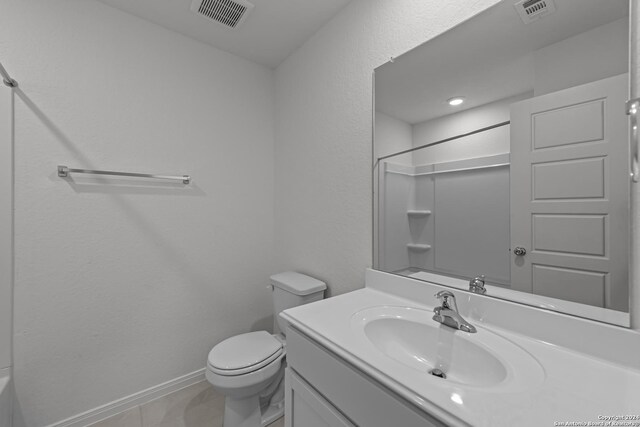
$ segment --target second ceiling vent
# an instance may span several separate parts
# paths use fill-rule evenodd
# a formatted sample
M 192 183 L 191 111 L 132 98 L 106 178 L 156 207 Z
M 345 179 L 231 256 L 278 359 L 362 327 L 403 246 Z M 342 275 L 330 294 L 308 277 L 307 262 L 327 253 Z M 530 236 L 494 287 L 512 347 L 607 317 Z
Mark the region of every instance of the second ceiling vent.
M 244 21 L 254 6 L 254 5 L 244 0 L 193 0 L 191 6 L 191 10 L 206 18 L 230 28 L 238 28 Z

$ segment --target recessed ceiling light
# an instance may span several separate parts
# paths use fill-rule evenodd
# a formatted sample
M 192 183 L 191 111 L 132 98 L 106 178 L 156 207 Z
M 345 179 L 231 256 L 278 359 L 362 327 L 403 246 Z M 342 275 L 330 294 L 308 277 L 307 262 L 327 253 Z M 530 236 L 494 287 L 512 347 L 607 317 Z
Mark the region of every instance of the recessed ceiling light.
M 457 96 L 459 97 L 454 97 L 447 100 L 448 104 L 452 106 L 457 106 L 462 104 L 465 100 L 465 99 L 466 98 L 462 97 Z

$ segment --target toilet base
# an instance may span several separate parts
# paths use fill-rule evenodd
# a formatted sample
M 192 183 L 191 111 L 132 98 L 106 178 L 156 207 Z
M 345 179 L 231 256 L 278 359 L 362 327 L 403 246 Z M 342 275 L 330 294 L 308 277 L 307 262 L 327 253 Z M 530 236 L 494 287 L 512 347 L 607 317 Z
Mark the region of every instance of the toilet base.
M 259 396 L 255 395 L 247 398 L 236 398 L 228 396 L 225 399 L 225 405 L 223 427 L 252 427 L 261 426 L 261 411 L 259 403 Z
M 225 399 L 225 407 L 223 427 L 265 427 L 278 419 L 284 415 L 285 402 L 284 399 L 284 377 L 283 379 L 284 366 L 282 366 L 280 373 L 272 385 L 265 390 L 265 394 L 246 397 L 241 398 L 228 396 Z
M 269 406 L 262 416 L 261 423 L 261 427 L 265 427 L 280 418 L 284 415 L 284 401 L 280 406 L 274 405 Z
M 241 399 L 226 396 L 223 427 L 264 427 L 272 423 L 284 415 L 284 401 L 270 405 L 264 408 L 260 408 L 258 395 Z

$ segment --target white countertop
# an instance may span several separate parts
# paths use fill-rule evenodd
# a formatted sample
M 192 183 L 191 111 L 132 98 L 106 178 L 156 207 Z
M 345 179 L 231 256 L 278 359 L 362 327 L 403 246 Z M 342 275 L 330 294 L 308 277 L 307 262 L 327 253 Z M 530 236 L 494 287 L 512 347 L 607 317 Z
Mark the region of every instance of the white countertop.
M 416 375 L 416 371 L 384 355 L 362 339 L 350 326 L 353 315 L 361 310 L 378 306 L 401 306 L 429 310 L 433 307 L 371 288 L 363 289 L 286 311 L 281 315 L 296 328 L 408 400 L 450 425 L 498 427 L 505 426 L 554 426 L 556 422 L 580 422 L 605 425 L 605 417 L 631 415 L 640 416 L 640 370 L 525 336 L 508 330 L 467 318 L 473 324 L 481 330 L 491 331 L 528 352 L 538 361 L 544 372 L 543 380 L 526 390 L 510 390 L 499 387 L 472 387 L 462 386 L 427 375 Z M 623 343 L 621 348 L 611 348 L 612 352 L 634 350 L 635 344 L 626 348 Z M 589 344 L 597 347 L 599 342 L 595 340 Z M 640 426 L 640 419 L 636 419 L 634 425 Z

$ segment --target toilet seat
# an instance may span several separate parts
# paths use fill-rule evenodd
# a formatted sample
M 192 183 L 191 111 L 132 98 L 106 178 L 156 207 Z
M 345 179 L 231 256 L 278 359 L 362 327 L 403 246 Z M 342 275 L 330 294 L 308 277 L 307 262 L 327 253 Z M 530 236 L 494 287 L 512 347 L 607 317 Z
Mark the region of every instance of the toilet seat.
M 231 370 L 221 369 L 214 366 L 210 363 L 208 363 L 208 367 L 210 371 L 223 376 L 236 376 L 245 374 L 253 372 L 258 370 L 264 367 L 274 361 L 280 358 L 283 352 L 283 349 L 281 349 L 263 361 L 253 365 L 238 369 Z
M 234 376 L 241 375 L 256 371 L 268 365 L 281 357 L 284 351 L 282 342 L 275 338 L 265 331 L 257 331 L 231 337 L 223 341 L 214 347 L 209 354 L 207 365 L 210 371 L 223 376 Z

